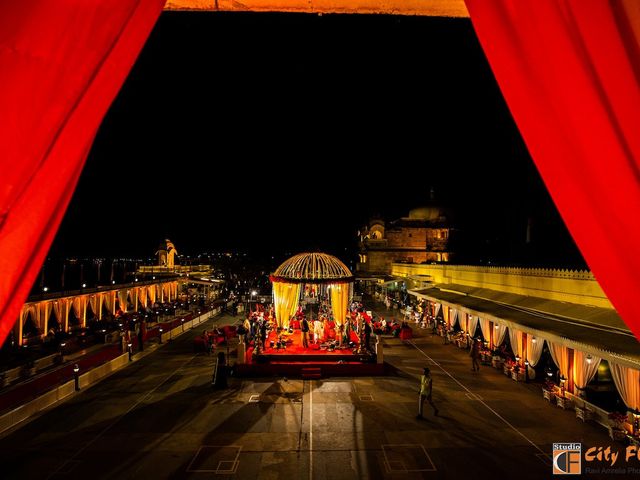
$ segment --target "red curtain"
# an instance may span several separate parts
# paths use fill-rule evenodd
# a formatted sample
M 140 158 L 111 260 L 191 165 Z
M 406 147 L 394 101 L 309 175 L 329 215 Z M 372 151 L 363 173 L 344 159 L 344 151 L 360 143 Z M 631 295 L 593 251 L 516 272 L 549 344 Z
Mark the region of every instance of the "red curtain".
M 43 262 L 72 195 L 97 129 L 110 104 L 119 90 L 164 6 L 164 0 L 46 0 L 14 1 L 5 0 L 0 3 L 0 135 L 0 341 L 4 340 L 15 322 Z
M 640 1 L 571 0 L 466 0 L 474 28 L 513 116 L 546 185 L 568 228 L 595 276 L 622 318 L 640 340 L 640 318 L 636 304 L 640 287 L 640 91 Z

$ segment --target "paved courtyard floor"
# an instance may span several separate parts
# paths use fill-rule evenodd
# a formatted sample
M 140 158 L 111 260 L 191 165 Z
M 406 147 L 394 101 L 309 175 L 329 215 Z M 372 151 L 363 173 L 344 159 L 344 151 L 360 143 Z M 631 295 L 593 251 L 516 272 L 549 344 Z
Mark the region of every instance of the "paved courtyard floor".
M 211 321 L 183 335 L 104 380 L 0 439 L 0 459 L 5 479 L 79 478 L 158 479 L 289 479 L 526 478 L 551 478 L 551 443 L 556 442 L 578 442 L 591 446 L 612 444 L 602 427 L 579 422 L 572 411 L 563 411 L 545 402 L 538 387 L 514 382 L 490 366 L 472 373 L 467 353 L 443 342 L 441 338 L 422 333 L 409 342 L 384 338 L 384 355 L 395 374 L 379 377 L 308 380 L 280 378 L 230 379 L 228 390 L 218 391 L 210 388 L 214 356 L 193 352 L 193 338 L 210 325 Z M 441 412 L 437 418 L 425 403 L 426 420 L 416 420 L 419 378 L 424 365 L 431 368 L 434 381 L 434 400 Z M 218 317 L 215 324 L 235 322 L 233 317 Z

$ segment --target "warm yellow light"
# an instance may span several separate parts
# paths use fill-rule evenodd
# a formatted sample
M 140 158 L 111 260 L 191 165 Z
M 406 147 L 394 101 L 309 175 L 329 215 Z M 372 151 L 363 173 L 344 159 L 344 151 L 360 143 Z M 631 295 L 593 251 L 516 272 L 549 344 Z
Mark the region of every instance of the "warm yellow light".
M 240 2 L 233 0 L 218 0 L 214 2 L 210 0 L 167 0 L 165 9 L 170 10 L 232 11 L 243 11 L 264 12 L 277 11 L 281 12 L 324 13 L 343 13 L 412 15 L 446 17 L 470 17 L 463 0 L 353 0 L 244 0 Z

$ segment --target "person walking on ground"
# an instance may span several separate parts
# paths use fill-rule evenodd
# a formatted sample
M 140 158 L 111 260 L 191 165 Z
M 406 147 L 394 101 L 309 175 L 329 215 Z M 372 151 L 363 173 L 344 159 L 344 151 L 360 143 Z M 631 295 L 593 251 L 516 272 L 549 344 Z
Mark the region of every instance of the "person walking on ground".
M 480 356 L 479 341 L 475 340 L 473 340 L 472 346 L 471 348 L 470 355 L 472 359 L 472 371 L 479 371 L 480 367 L 479 358 Z
M 307 320 L 305 316 L 302 321 L 301 325 L 302 337 L 302 344 L 305 349 L 309 347 L 308 343 L 309 325 L 308 321 Z
M 432 379 L 430 373 L 430 369 L 426 366 L 423 371 L 423 375 L 421 377 L 421 384 L 418 407 L 418 415 L 415 417 L 418 419 L 423 419 L 423 405 L 425 400 L 427 400 L 434 410 L 434 415 L 437 416 L 439 411 L 432 401 Z

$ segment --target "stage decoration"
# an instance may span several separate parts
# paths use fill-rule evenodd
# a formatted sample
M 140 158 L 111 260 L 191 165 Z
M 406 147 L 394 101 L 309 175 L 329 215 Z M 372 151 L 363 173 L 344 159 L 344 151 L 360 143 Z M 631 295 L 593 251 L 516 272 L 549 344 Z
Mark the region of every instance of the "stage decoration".
M 350 288 L 349 284 L 336 284 L 334 283 L 328 287 L 331 295 L 331 302 L 333 313 L 333 317 L 336 324 L 339 327 L 344 325 L 346 321 L 347 310 L 350 299 Z
M 330 301 L 334 320 L 337 326 L 344 325 L 349 302 L 352 296 L 353 273 L 336 257 L 322 253 L 301 253 L 290 258 L 279 266 L 270 278 L 273 284 L 273 291 L 277 326 L 285 329 L 289 329 L 289 322 L 295 313 L 301 301 L 308 305 L 317 303 L 318 299 L 328 297 Z
M 322 253 L 302 253 L 294 256 L 285 261 L 279 266 L 271 277 L 272 281 L 292 283 L 322 283 L 326 284 L 335 283 L 349 283 L 353 282 L 353 275 L 343 262 L 333 256 Z
M 276 320 L 278 327 L 285 328 L 289 328 L 289 319 L 294 316 L 297 309 L 301 290 L 301 283 L 295 283 L 273 282 L 273 291 Z

